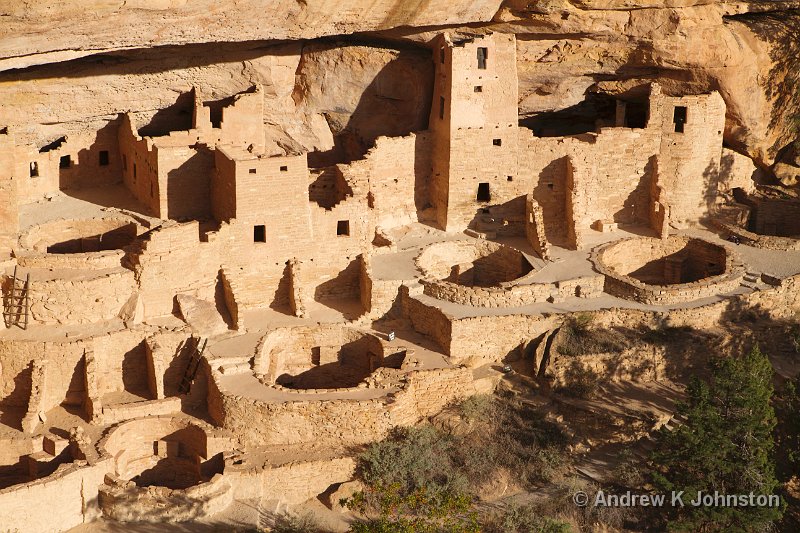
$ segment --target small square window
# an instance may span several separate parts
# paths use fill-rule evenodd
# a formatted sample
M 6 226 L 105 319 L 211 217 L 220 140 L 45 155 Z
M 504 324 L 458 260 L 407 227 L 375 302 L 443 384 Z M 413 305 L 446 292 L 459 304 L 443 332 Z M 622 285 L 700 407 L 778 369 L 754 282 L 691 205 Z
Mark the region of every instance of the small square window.
M 475 86 L 474 88 L 474 92 L 477 93 L 482 93 L 483 91 L 483 90 L 482 86 Z
M 338 221 L 337 226 L 337 236 L 350 236 L 350 226 L 348 220 L 343 221 Z
M 507 176 L 507 180 L 508 182 L 512 182 L 513 180 L 513 176 Z
M 266 230 L 265 225 L 255 225 L 254 228 L 253 238 L 255 243 L 266 243 Z
M 71 158 L 69 155 L 64 155 L 66 156 L 61 156 L 59 163 L 59 168 L 62 169 L 67 169 L 71 167 L 72 163 Z
M 500 139 L 493 139 L 493 145 L 496 146 L 502 146 L 502 140 Z
M 108 166 L 110 161 L 109 156 L 109 152 L 106 150 L 101 150 L 99 153 L 99 165 L 102 166 Z
M 39 171 L 38 162 L 31 162 L 30 165 L 30 177 L 38 177 L 39 175 Z
M 257 169 L 253 168 L 252 168 L 248 170 L 250 174 L 255 174 L 257 173 Z
M 553 188 L 554 190 L 554 184 L 552 183 L 548 183 L 547 185 L 548 189 L 552 190 Z
M 288 166 L 281 166 L 280 169 L 281 172 L 287 172 L 288 170 Z

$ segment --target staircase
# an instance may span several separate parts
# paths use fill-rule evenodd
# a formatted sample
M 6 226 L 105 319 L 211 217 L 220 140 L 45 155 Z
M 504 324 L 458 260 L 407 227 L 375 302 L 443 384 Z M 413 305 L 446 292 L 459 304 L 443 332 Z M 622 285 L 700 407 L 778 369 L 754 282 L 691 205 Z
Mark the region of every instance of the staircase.
M 195 338 L 193 336 L 194 344 L 192 349 L 187 367 L 178 389 L 179 393 L 184 394 L 188 394 L 191 388 L 192 383 L 197 373 L 201 360 L 206 348 L 207 343 L 207 339 Z
M 4 302 L 3 316 L 6 327 L 9 328 L 14 325 L 26 330 L 29 322 L 30 306 L 29 298 L 30 280 L 30 274 L 26 275 L 24 283 L 20 286 L 21 279 L 17 277 L 17 267 L 15 266 L 8 294 Z

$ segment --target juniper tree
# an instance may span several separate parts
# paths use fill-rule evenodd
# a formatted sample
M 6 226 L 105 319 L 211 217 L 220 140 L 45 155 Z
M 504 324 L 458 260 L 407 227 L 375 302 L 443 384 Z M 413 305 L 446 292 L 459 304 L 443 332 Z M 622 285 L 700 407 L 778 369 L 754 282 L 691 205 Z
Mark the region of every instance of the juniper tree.
M 775 476 L 773 431 L 776 424 L 775 412 L 771 404 L 773 370 L 768 358 L 756 347 L 743 356 L 720 358 L 712 361 L 711 376 L 706 381 L 694 377 L 687 389 L 687 400 L 678 404 L 677 410 L 684 423 L 671 430 L 662 429 L 652 459 L 654 485 L 662 491 L 685 491 L 683 499 L 687 507 L 673 509 L 669 523 L 669 529 L 693 531 L 760 531 L 782 516 L 782 509 L 765 507 L 693 507 L 688 504 L 699 492 L 730 494 L 773 494 L 778 484 Z

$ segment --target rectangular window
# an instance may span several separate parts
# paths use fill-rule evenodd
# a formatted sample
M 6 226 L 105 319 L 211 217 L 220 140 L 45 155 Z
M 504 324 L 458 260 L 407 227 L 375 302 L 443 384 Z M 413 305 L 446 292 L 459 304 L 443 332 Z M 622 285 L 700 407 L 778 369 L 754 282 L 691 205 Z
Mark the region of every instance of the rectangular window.
M 38 162 L 31 162 L 30 165 L 30 177 L 38 177 L 39 175 L 39 171 Z
M 500 139 L 493 139 L 493 145 L 496 146 L 502 146 L 502 140 Z
M 483 88 L 481 87 L 483 86 L 475 86 L 474 88 L 474 92 L 477 93 L 482 93 Z
M 250 174 L 255 174 L 257 173 L 257 169 L 253 168 L 252 168 L 248 170 Z
M 137 166 L 135 162 L 133 165 L 133 177 L 136 178 L 137 176 Z
M 67 169 L 71 167 L 72 162 L 71 161 L 71 157 L 68 155 L 64 155 L 66 156 L 61 156 L 59 163 L 59 168 L 62 169 Z
M 108 166 L 109 164 L 109 152 L 106 150 L 101 150 L 99 153 L 99 165 L 102 166 Z
M 479 202 L 488 202 L 491 200 L 490 187 L 489 183 L 479 183 L 476 199 Z
M 442 48 L 440 50 L 440 61 L 443 65 L 445 62 L 445 50 L 446 49 Z
M 256 225 L 254 227 L 253 238 L 255 243 L 266 243 L 266 230 L 265 225 Z
M 687 121 L 687 108 L 683 106 L 678 106 L 674 107 L 673 120 L 675 128 L 675 132 L 682 133 L 684 132 L 684 126 Z
M 478 69 L 484 70 L 487 68 L 488 52 L 488 48 L 483 47 L 479 47 L 477 50 Z
M 445 115 L 445 99 L 444 97 L 440 97 L 440 104 L 439 115 L 440 119 L 444 119 Z
M 345 220 L 343 221 L 338 221 L 337 226 L 337 236 L 350 236 L 350 228 L 349 221 Z
M 280 169 L 281 172 L 287 172 L 288 170 L 288 166 L 281 166 Z

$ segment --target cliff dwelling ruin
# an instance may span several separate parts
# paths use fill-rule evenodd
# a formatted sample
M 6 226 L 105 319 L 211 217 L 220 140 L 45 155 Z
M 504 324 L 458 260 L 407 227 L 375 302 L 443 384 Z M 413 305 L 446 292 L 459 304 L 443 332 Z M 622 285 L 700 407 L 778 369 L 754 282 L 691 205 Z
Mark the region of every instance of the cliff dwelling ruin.
M 48 50 L 29 14 L 7 9 L 24 36 L 0 58 L 0 235 L 4 327 L 0 328 L 0 531 L 92 531 L 98 521 L 169 523 L 230 517 L 242 501 L 277 512 L 313 503 L 318 507 L 356 473 L 356 451 L 391 434 L 444 416 L 455 403 L 493 392 L 514 376 L 552 385 L 568 382 L 570 370 L 554 347 L 570 319 L 591 314 L 595 323 L 631 332 L 658 324 L 717 330 L 719 321 L 757 312 L 787 318 L 800 309 L 800 199 L 785 129 L 741 104 L 755 90 L 755 52 L 731 52 L 742 39 L 755 49 L 765 44 L 745 27 L 759 10 L 746 2 L 667 8 L 531 8 L 545 3 L 458 0 L 445 8 L 401 6 L 402 2 L 378 1 L 373 10 L 348 0 L 339 15 L 314 18 L 306 10 L 331 10 L 321 2 L 275 3 L 297 25 L 282 29 L 262 8 L 209 23 L 185 1 L 135 2 L 136 8 L 121 7 L 108 22 L 131 30 L 124 40 L 86 23 L 97 40 Z M 694 35 L 692 13 L 716 33 L 728 52 L 711 51 L 687 65 L 693 47 L 676 49 L 680 31 Z M 623 384 L 659 382 L 670 354 L 646 352 L 661 362 L 638 374 L 619 363 L 610 381 Z M 655 42 L 647 54 L 610 36 L 636 29 Z M 210 34 L 209 41 L 184 25 L 231 25 L 241 36 Z M 740 87 L 726 68 L 734 64 L 754 87 Z M 645 12 L 672 21 L 655 31 Z M 592 371 L 614 365 L 601 357 L 584 366 Z M 156 23 L 156 13 L 167 15 L 176 29 Z

